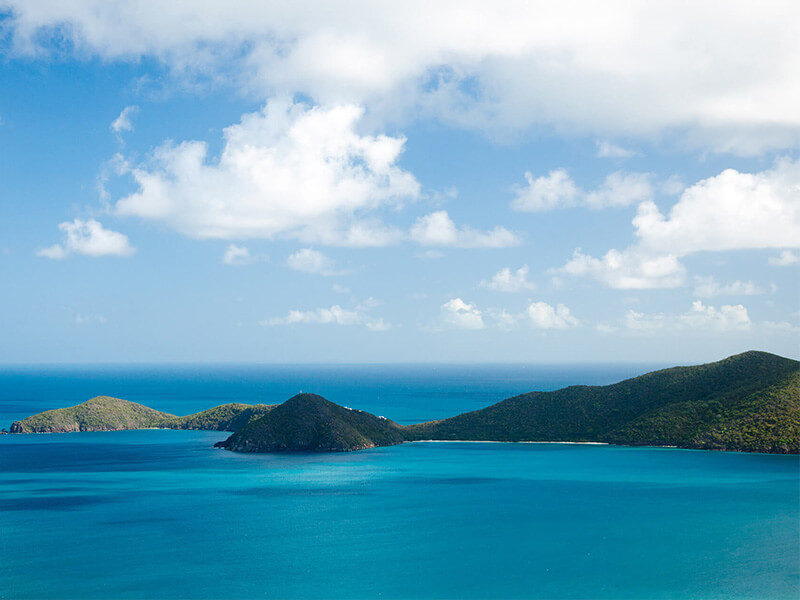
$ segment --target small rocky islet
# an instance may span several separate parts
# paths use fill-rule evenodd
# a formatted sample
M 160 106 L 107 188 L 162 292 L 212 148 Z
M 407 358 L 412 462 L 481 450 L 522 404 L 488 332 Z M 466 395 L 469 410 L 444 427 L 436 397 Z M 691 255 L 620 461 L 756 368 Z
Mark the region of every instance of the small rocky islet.
M 29 433 L 120 430 L 154 428 L 231 431 L 233 435 L 215 445 L 235 452 L 326 452 L 351 451 L 423 440 L 578 442 L 602 442 L 621 445 L 660 446 L 786 454 L 800 454 L 800 362 L 764 352 L 749 351 L 711 364 L 660 370 L 607 386 L 573 386 L 550 392 L 533 392 L 510 398 L 483 409 L 442 420 L 403 426 L 383 417 L 335 404 L 316 394 L 299 394 L 278 405 L 225 404 L 193 415 L 176 416 L 118 398 L 100 396 L 73 407 L 46 411 L 11 424 L 10 433 Z

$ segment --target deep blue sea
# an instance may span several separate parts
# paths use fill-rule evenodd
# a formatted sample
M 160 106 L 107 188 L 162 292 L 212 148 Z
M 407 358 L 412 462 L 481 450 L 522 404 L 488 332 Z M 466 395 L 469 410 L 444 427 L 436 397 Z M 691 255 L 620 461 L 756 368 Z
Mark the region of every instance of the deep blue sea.
M 331 455 L 242 455 L 212 448 L 225 432 L 142 431 L 0 436 L 0 598 L 800 598 L 800 461 L 798 457 L 646 448 L 554 444 L 422 443 Z M 649 365 L 573 367 L 492 366 L 340 366 L 0 368 L 0 426 L 41 410 L 72 405 L 105 393 L 180 415 L 227 402 L 280 402 L 301 390 L 410 424 L 479 408 L 521 392 L 552 389 L 571 384 L 605 384 L 651 370 Z

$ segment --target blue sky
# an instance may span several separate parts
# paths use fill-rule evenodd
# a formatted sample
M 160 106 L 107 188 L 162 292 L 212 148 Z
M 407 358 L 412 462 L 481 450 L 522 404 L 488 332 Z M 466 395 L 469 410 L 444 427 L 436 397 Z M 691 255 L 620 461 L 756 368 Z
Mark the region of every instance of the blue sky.
M 699 362 L 755 348 L 800 357 L 800 46 L 794 25 L 800 18 L 796 3 L 603 3 L 436 3 L 297 3 L 205 2 L 141 3 L 79 0 L 72 2 L 0 2 L 0 363 L 213 361 L 285 362 Z

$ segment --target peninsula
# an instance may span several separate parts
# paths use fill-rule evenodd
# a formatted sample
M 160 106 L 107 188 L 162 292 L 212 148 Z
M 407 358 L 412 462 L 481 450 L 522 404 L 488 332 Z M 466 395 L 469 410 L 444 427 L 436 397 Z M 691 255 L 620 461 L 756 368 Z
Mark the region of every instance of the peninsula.
M 47 411 L 11 424 L 11 433 L 63 432 L 155 428 L 220 430 L 235 432 L 216 446 L 237 452 L 348 451 L 422 440 L 588 442 L 792 454 L 800 453 L 800 362 L 767 353 L 752 351 L 704 365 L 665 369 L 605 386 L 573 386 L 550 392 L 532 392 L 507 399 L 491 406 L 447 419 L 405 426 L 363 411 L 342 407 L 314 394 L 300 394 L 279 405 L 227 404 L 181 418 L 116 398 L 98 397 L 74 407 Z

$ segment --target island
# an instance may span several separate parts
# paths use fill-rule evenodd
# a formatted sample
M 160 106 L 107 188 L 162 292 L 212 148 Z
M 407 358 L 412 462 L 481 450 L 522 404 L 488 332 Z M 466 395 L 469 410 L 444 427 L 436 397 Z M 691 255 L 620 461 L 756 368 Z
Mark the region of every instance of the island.
M 76 406 L 45 411 L 13 423 L 10 428 L 10 433 L 51 433 L 99 431 L 109 431 L 152 428 L 227 431 L 235 431 L 268 413 L 275 405 L 250 405 L 238 403 L 225 404 L 194 414 L 181 417 L 152 409 L 140 404 L 117 398 L 106 396 L 98 396 Z
M 407 440 L 405 428 L 385 418 L 376 416 L 364 411 L 343 407 L 327 400 L 319 395 L 306 393 L 296 395 L 280 405 L 263 417 L 253 421 L 216 446 L 239 452 L 270 452 L 293 451 L 319 452 L 356 450 L 400 444 Z
M 359 450 L 414 441 L 595 442 L 622 445 L 655 446 L 787 454 L 800 454 L 800 362 L 765 352 L 750 351 L 710 364 L 664 369 L 605 386 L 572 386 L 551 392 L 532 392 L 509 398 L 483 409 L 441 420 L 402 426 L 386 418 L 335 404 L 316 394 L 299 394 L 279 405 L 227 404 L 181 418 L 124 400 L 102 396 L 73 407 L 46 411 L 12 424 L 10 433 L 33 433 L 158 428 L 232 431 L 232 435 L 215 446 L 238 452 L 322 452 Z

